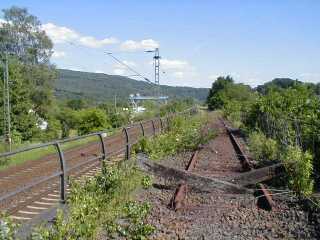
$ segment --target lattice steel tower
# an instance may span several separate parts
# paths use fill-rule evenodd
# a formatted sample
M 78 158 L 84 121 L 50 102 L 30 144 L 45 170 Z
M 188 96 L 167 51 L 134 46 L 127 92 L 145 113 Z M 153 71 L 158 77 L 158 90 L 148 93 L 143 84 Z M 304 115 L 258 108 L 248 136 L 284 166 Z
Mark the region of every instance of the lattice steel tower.
M 4 139 L 6 144 L 4 144 L 10 148 L 6 150 L 12 151 L 11 150 L 11 125 L 10 106 L 10 95 L 9 76 L 8 56 L 7 52 L 5 55 L 4 63 L 3 80 L 3 127 Z
M 160 58 L 161 58 L 159 54 L 159 48 L 157 48 L 153 51 L 155 52 L 154 58 L 155 74 L 155 84 L 158 85 L 160 84 Z

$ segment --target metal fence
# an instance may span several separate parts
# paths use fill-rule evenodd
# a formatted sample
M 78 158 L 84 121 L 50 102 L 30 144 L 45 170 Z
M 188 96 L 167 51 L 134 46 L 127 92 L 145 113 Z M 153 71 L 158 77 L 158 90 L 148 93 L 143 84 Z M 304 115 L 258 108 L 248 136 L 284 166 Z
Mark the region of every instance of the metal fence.
M 197 113 L 197 108 L 194 107 L 185 111 L 160 118 L 156 118 L 124 127 L 114 136 L 107 137 L 107 132 L 103 131 L 89 134 L 84 136 L 80 136 L 32 146 L 10 152 L 0 154 L 0 159 L 5 158 L 9 158 L 15 155 L 37 149 L 43 149 L 49 147 L 53 147 L 58 157 L 57 163 L 59 167 L 59 170 L 47 176 L 39 177 L 29 183 L 24 183 L 24 186 L 15 188 L 14 190 L 7 192 L 0 197 L 0 202 L 10 199 L 16 195 L 27 191 L 45 182 L 47 182 L 55 178 L 59 178 L 60 198 L 61 203 L 65 203 L 67 196 L 67 191 L 66 191 L 69 174 L 72 171 L 94 162 L 98 161 L 102 163 L 108 158 L 124 153 L 124 160 L 130 160 L 130 153 L 132 145 L 137 144 L 142 137 L 151 137 L 170 128 L 170 123 L 173 117 L 177 115 L 184 115 L 185 117 Z M 62 144 L 79 140 L 94 136 L 98 137 L 98 141 L 100 148 L 100 153 L 84 161 L 68 165 L 65 158 L 65 152 L 61 146 Z M 106 142 L 109 142 L 109 152 Z M 5 173 L 4 169 L 1 173 Z

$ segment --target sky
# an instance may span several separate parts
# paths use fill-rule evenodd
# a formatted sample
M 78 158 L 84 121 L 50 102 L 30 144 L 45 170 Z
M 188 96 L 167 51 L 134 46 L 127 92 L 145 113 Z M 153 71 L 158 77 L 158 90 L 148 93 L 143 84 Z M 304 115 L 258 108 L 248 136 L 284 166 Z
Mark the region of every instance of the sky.
M 153 54 L 143 52 L 159 47 L 161 58 L 161 69 L 160 84 L 199 87 L 209 87 L 218 76 L 231 75 L 236 81 L 255 86 L 278 77 L 288 77 L 309 82 L 320 82 L 319 58 L 320 54 L 320 0 L 298 0 L 188 0 L 108 0 L 63 0 L 48 1 L 38 0 L 0 0 L 0 9 L 8 8 L 13 5 L 26 8 L 42 22 L 42 27 L 53 41 L 54 47 L 52 61 L 59 68 L 128 76 L 134 74 L 116 62 L 105 53 L 110 52 L 143 75 L 154 80 L 152 60 Z M 0 20 L 4 16 L 0 14 Z

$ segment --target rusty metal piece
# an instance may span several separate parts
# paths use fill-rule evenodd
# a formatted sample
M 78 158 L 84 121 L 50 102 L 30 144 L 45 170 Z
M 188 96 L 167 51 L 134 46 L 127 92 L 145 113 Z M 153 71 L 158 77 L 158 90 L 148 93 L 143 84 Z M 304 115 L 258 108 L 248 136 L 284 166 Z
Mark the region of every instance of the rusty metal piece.
M 225 123 L 222 118 L 219 118 L 219 119 L 222 123 L 226 130 L 228 134 L 236 152 L 242 166 L 243 171 L 249 171 L 253 169 L 253 168 L 248 158 L 243 152 L 240 146 L 240 145 L 233 134 L 232 129 L 229 128 Z
M 184 206 L 184 201 L 186 197 L 187 193 L 187 185 L 185 184 L 179 184 L 179 185 L 175 191 L 175 192 L 172 198 L 171 199 L 169 204 L 169 208 L 175 211 L 179 210 L 180 209 Z
M 271 211 L 275 206 L 274 200 L 273 202 L 270 192 L 265 188 L 266 187 L 262 184 L 258 184 L 258 190 L 256 191 L 257 201 L 257 206 L 262 209 L 269 211 Z
M 197 159 L 198 154 L 198 150 L 196 150 L 192 155 L 185 170 L 190 171 L 190 170 L 195 168 L 195 166 Z
M 238 157 L 242 166 L 243 171 L 248 171 L 252 170 L 252 166 L 248 159 L 248 158 L 243 152 L 240 146 L 240 145 L 233 134 L 231 129 L 227 127 L 226 128 L 232 143 L 234 147 Z
M 270 180 L 277 176 L 281 176 L 285 171 L 284 167 L 282 163 L 278 163 L 270 166 L 260 168 L 244 173 L 239 174 L 238 176 L 234 176 L 226 179 L 226 180 L 235 184 L 238 184 L 242 186 L 246 186 L 251 185 L 269 180 Z

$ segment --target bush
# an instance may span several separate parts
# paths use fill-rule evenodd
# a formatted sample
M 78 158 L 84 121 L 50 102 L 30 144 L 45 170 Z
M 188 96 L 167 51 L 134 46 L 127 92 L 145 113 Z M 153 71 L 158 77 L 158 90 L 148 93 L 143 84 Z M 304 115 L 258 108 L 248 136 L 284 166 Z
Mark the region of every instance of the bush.
M 289 187 L 294 191 L 301 195 L 307 196 L 312 194 L 313 188 L 313 181 L 311 177 L 313 169 L 312 160 L 312 155 L 308 152 L 303 152 L 299 147 L 295 146 L 289 146 L 287 150 L 283 156 L 282 155 L 282 160 L 286 169 L 286 171 L 289 177 Z
M 79 135 L 82 135 L 87 134 L 91 132 L 94 132 L 103 130 L 107 128 L 111 128 L 111 126 L 108 121 L 107 117 L 104 111 L 100 109 L 94 108 L 90 109 L 85 109 L 80 111 L 78 117 L 78 128 L 77 128 Z
M 262 133 L 260 132 L 251 132 L 249 136 L 249 147 L 250 151 L 253 155 L 254 159 L 260 162 L 260 163 L 279 160 L 279 150 L 277 142 L 274 139 L 268 138 Z
M 41 140 L 44 141 L 59 139 L 60 137 L 61 129 L 61 125 L 60 121 L 54 118 L 49 118 L 48 121 L 48 126 L 46 130 L 42 133 Z
M 208 141 L 214 136 L 214 132 L 210 131 L 205 133 L 201 131 L 201 127 L 206 119 L 199 116 L 196 116 L 186 119 L 180 116 L 178 116 L 171 120 L 170 130 L 167 132 L 156 137 L 152 139 L 145 139 L 140 140 L 138 144 L 134 146 L 133 151 L 138 152 L 143 152 L 149 155 L 153 159 L 157 160 L 165 157 L 169 155 L 173 155 L 179 152 L 189 150 L 193 150 L 197 149 L 200 144 L 204 144 Z
M 7 240 L 12 240 L 16 238 L 14 238 L 15 230 L 17 228 L 17 224 L 15 224 L 7 217 L 1 214 L 0 215 L 0 239 Z
M 146 239 L 154 230 L 153 226 L 145 223 L 145 219 L 149 212 L 151 207 L 149 203 L 139 203 L 131 201 L 130 196 L 133 191 L 140 187 L 143 177 L 139 171 L 133 167 L 135 166 L 127 164 L 112 168 L 103 168 L 101 173 L 91 179 L 88 179 L 83 185 L 79 182 L 73 182 L 71 189 L 71 193 L 68 199 L 68 214 L 66 217 L 60 210 L 55 221 L 50 228 L 44 227 L 37 229 L 32 235 L 32 239 L 50 240 L 71 239 L 95 239 L 101 233 L 106 234 L 105 239 L 118 239 L 120 235 L 129 239 Z M 101 231 L 105 228 L 106 232 Z

